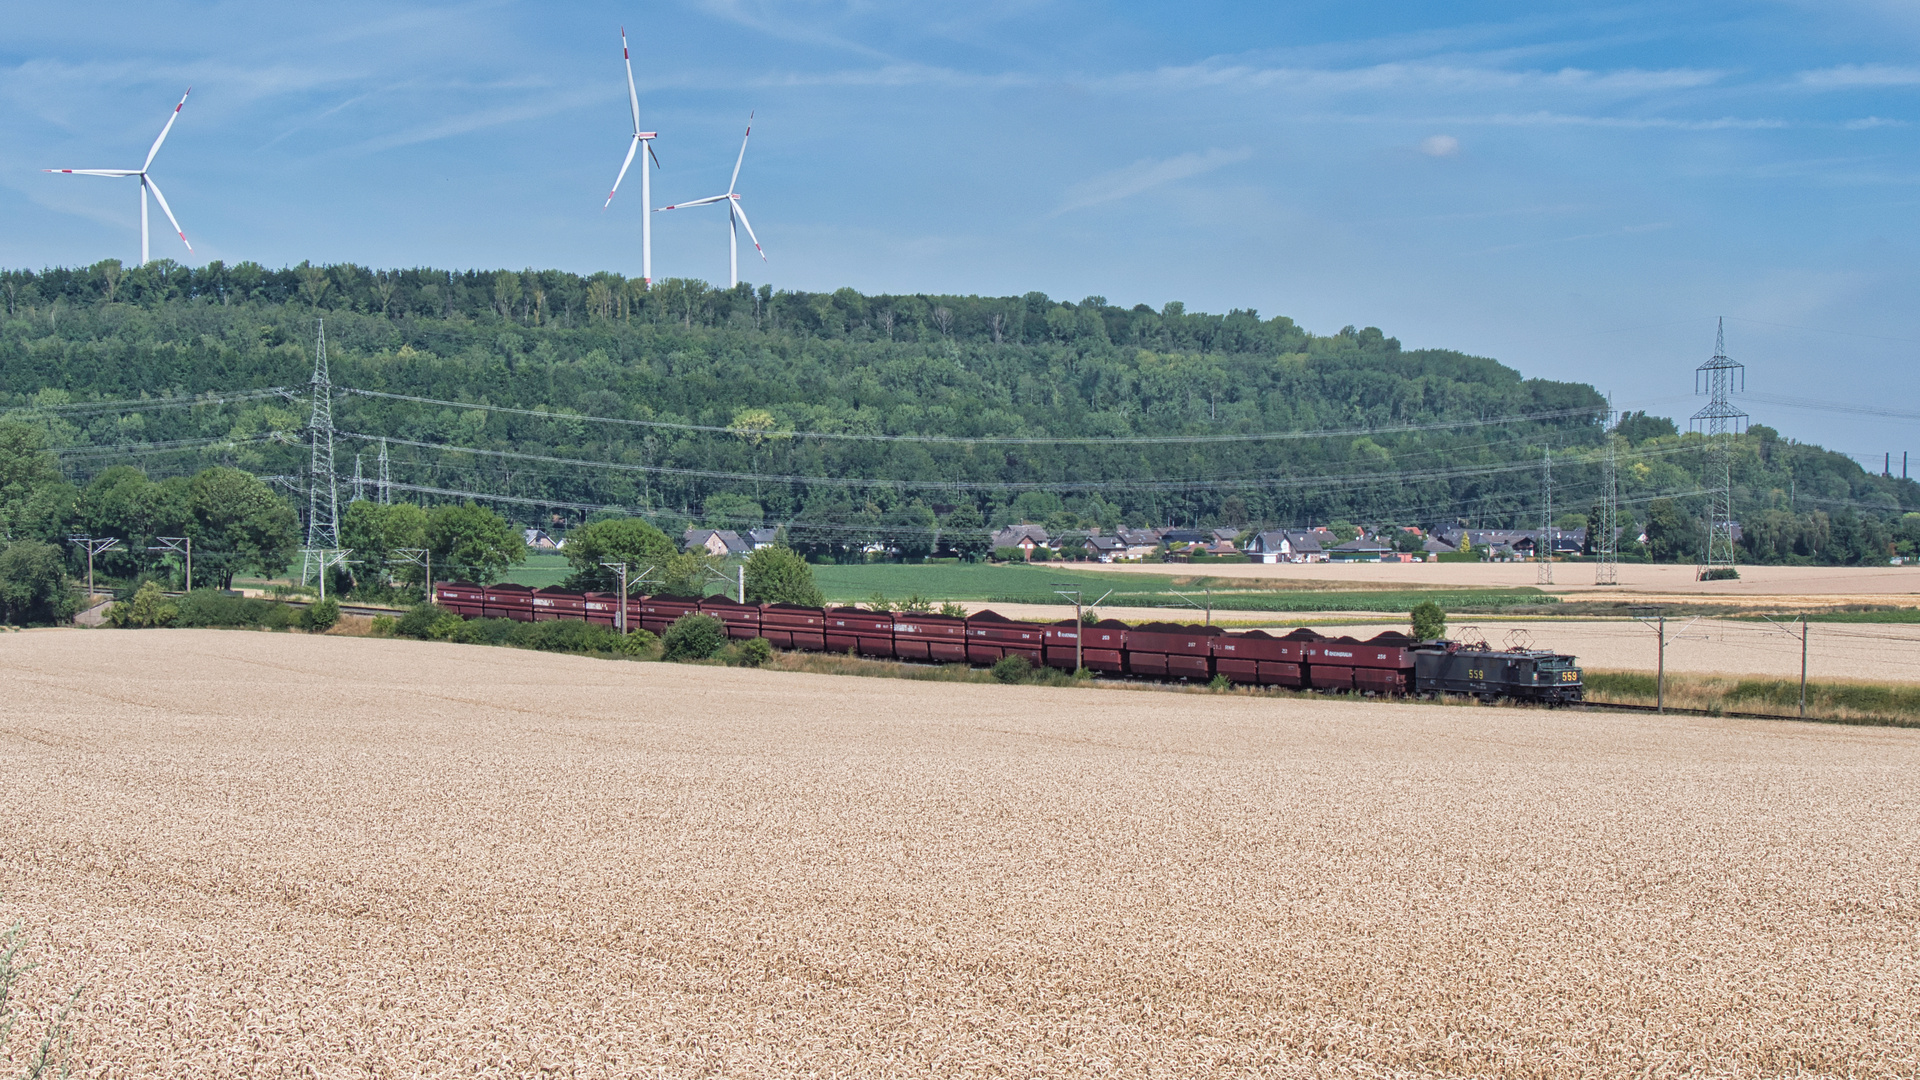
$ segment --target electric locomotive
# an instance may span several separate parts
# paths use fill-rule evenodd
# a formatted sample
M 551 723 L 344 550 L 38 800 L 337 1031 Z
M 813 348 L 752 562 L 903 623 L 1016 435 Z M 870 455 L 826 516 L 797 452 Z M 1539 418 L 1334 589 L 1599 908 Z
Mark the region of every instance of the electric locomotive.
M 1524 648 L 1492 649 L 1484 642 L 1440 641 L 1423 642 L 1412 649 L 1415 692 L 1425 695 L 1454 694 L 1476 696 L 1489 701 L 1503 697 L 1552 705 L 1583 701 L 1584 693 L 1582 674 L 1572 655 Z

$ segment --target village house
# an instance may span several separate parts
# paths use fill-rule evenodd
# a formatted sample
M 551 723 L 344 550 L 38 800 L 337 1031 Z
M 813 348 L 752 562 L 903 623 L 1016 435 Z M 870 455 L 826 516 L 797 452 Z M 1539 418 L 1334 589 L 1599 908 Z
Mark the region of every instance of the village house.
M 1024 523 L 1007 527 L 994 532 L 990 542 L 993 550 L 1016 548 L 1022 552 L 1022 557 L 1029 560 L 1037 548 L 1051 547 L 1051 539 L 1044 526 Z
M 683 551 L 703 550 L 710 555 L 717 558 L 747 555 L 752 547 L 737 533 L 731 530 L 689 529 L 683 536 Z

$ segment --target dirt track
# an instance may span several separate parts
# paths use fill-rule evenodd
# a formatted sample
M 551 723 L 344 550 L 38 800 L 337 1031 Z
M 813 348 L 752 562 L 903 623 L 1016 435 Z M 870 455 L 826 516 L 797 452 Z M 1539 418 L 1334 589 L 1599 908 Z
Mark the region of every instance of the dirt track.
M 1632 1074 L 1912 1076 L 1920 1067 L 1919 731 L 1485 709 L 920 683 L 587 660 L 484 647 L 210 631 L 55 631 L 0 635 L 4 911 L 41 931 L 34 998 L 87 982 L 77 1030 L 89 1062 L 116 1077 L 354 1075 L 1339 1075 L 1606 1076 Z

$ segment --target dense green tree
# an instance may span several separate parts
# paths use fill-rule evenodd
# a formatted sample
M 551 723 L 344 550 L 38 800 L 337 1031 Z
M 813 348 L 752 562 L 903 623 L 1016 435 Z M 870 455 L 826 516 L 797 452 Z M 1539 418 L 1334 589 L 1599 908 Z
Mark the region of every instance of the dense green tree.
M 745 563 L 745 584 L 747 601 L 757 603 L 777 603 L 811 607 L 824 607 L 823 595 L 814 580 L 812 569 L 803 558 L 789 548 L 777 545 L 754 551 Z
M 677 545 L 656 527 L 639 518 L 617 518 L 594 522 L 572 530 L 567 536 L 564 552 L 573 571 L 567 582 L 568 589 L 618 593 L 619 574 L 601 565 L 604 561 L 623 561 L 628 564 L 629 584 L 634 594 L 654 591 L 651 585 L 632 586 L 650 571 L 650 582 L 659 580 L 665 564 L 677 554 Z
M 958 557 L 968 562 L 975 562 L 985 557 L 991 549 L 991 534 L 987 531 L 985 519 L 972 503 L 963 503 L 955 508 L 943 522 L 942 540 Z
M 1447 619 L 1445 610 L 1434 600 L 1423 600 L 1413 606 L 1410 612 L 1411 626 L 1411 634 L 1416 640 L 1427 641 L 1443 638 L 1446 632 Z
M 520 564 L 526 557 L 526 545 L 518 531 L 498 513 L 470 502 L 435 507 L 429 512 L 426 527 L 426 546 L 432 554 L 437 580 L 465 580 L 486 584 L 497 580 L 507 567 Z
M 1699 522 L 1682 511 L 1673 499 L 1658 499 L 1649 504 L 1646 532 L 1652 557 L 1660 562 L 1681 562 L 1696 561 L 1704 549 L 1705 541 L 1703 528 Z
M 0 542 L 25 539 L 57 540 L 68 518 L 74 497 L 73 491 L 63 478 L 56 458 L 46 450 L 43 435 L 31 425 L 14 422 L 0 422 Z
M 17 540 L 0 549 L 0 621 L 13 624 L 58 622 L 70 617 L 75 607 L 74 594 L 66 575 L 65 561 L 60 549 L 52 544 L 35 540 Z
M 422 549 L 427 547 L 427 510 L 410 503 L 380 504 L 367 499 L 351 502 L 340 518 L 341 546 L 351 551 L 350 560 L 356 578 L 363 583 L 377 583 L 392 578 L 414 585 L 424 584 L 425 567 L 403 559 L 398 553 L 404 549 Z
M 298 517 L 290 505 L 254 475 L 237 469 L 216 467 L 195 474 L 185 490 L 190 517 L 189 533 L 194 539 L 195 579 L 216 581 L 228 588 L 235 573 L 247 569 L 274 576 L 283 572 L 298 552 Z

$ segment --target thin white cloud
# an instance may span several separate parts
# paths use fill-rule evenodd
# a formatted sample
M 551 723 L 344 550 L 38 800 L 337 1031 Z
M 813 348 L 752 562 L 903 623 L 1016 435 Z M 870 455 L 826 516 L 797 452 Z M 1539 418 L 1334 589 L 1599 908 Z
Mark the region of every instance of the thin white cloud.
M 1841 89 L 1910 86 L 1920 86 L 1920 67 L 1877 64 L 1849 64 L 1822 69 L 1802 71 L 1795 80 L 1798 85 L 1813 89 Z
M 1065 203 L 1054 212 L 1055 216 L 1065 213 L 1127 198 L 1181 180 L 1192 178 L 1247 159 L 1252 155 L 1249 149 L 1224 150 L 1216 148 L 1202 153 L 1187 153 L 1164 159 L 1143 159 L 1123 168 L 1083 182 L 1068 189 Z
M 1450 135 L 1435 135 L 1422 140 L 1420 147 L 1421 153 L 1434 157 L 1447 157 L 1457 155 L 1460 148 L 1459 140 L 1455 137 Z
M 355 154 L 373 153 L 457 136 L 498 126 L 546 117 L 597 101 L 603 96 L 598 91 L 550 97 L 536 102 L 478 110 L 437 120 L 433 122 L 365 141 L 349 148 L 344 152 Z
M 1469 92 L 1553 91 L 1622 96 L 1702 87 L 1721 80 L 1723 72 L 1689 68 L 1658 70 L 1628 69 L 1602 72 L 1567 67 L 1556 71 L 1515 71 L 1496 68 L 1425 63 L 1391 63 L 1344 69 L 1252 66 L 1211 62 L 1113 76 L 1099 81 L 1121 88 L 1167 90 L 1217 88 L 1276 89 L 1323 93 L 1379 92 L 1401 90 Z

